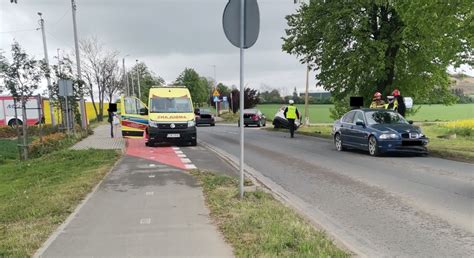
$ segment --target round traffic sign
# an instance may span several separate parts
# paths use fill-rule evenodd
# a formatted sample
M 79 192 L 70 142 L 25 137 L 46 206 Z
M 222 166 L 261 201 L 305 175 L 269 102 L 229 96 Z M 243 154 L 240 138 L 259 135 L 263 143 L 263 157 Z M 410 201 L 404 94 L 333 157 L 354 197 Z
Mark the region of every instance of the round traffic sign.
M 243 48 L 248 49 L 256 43 L 259 34 L 260 20 L 259 8 L 258 5 L 257 0 L 229 0 L 225 8 L 223 16 L 223 24 L 224 32 L 228 40 L 236 47 L 240 48 L 240 41 L 241 1 L 245 1 L 244 16 L 244 44 Z

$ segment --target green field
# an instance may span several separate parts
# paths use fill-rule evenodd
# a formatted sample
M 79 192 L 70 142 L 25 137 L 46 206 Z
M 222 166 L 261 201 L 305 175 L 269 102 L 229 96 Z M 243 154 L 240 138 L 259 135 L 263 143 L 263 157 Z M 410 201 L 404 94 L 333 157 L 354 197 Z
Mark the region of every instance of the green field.
M 422 105 L 421 107 L 415 115 L 409 116 L 406 118 L 416 121 L 445 121 L 465 119 L 474 118 L 474 104 L 457 104 L 452 106 L 436 105 Z M 309 107 L 310 123 L 332 123 L 334 119 L 331 119 L 329 110 L 333 105 L 310 105 Z M 282 105 L 276 104 L 264 104 L 257 107 L 270 119 L 273 119 L 273 117 L 276 112 Z M 297 105 L 302 114 L 304 111 L 304 105 Z

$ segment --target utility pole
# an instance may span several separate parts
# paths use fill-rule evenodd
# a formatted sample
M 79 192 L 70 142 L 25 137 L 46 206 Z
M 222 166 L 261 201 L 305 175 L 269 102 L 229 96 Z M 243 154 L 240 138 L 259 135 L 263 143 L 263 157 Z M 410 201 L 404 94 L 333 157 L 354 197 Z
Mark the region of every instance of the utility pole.
M 308 109 L 309 101 L 309 75 L 311 67 L 310 68 L 309 61 L 307 61 L 306 66 L 307 64 L 306 71 L 306 77 L 305 94 L 305 98 L 304 117 L 304 121 L 302 121 L 305 126 L 309 126 L 310 122 L 309 117 L 309 113 Z M 294 4 L 304 3 L 304 0 L 294 0 Z
M 80 61 L 79 45 L 78 40 L 76 18 L 76 11 L 77 7 L 75 1 L 76 0 L 71 0 L 72 9 L 73 27 L 74 31 L 75 51 L 76 55 L 77 71 L 78 76 L 77 78 L 79 82 L 82 82 L 82 77 Z M 87 121 L 85 105 L 84 97 L 82 94 L 80 97 L 81 124 L 81 125 L 83 129 L 87 128 Z
M 309 73 L 311 68 L 310 67 L 309 62 L 307 63 L 306 78 L 306 84 L 305 95 L 305 99 L 304 120 L 305 118 L 304 123 L 305 126 L 309 126 L 310 122 L 309 119 L 309 115 L 308 111 L 309 107 L 308 108 L 309 102 L 308 104 L 309 100 Z
M 126 96 L 130 96 L 130 91 L 128 79 L 128 74 L 126 70 L 125 63 L 125 57 L 129 56 L 127 55 L 125 56 L 124 56 L 122 60 L 123 62 L 123 71 L 124 89 L 126 86 L 127 92 Z
M 138 98 L 141 99 L 141 95 L 140 82 L 139 67 L 138 62 L 140 60 L 136 59 L 136 67 L 137 77 L 138 93 Z
M 48 69 L 48 71 L 46 77 L 49 95 L 49 105 L 51 120 L 53 126 L 56 126 L 56 121 L 54 115 L 54 108 L 52 102 L 52 97 L 51 80 L 49 68 L 50 68 L 49 64 L 49 60 L 47 46 L 44 24 L 44 20 L 42 17 L 42 13 L 38 12 L 40 19 L 39 21 L 42 33 L 43 44 L 44 50 L 44 60 Z

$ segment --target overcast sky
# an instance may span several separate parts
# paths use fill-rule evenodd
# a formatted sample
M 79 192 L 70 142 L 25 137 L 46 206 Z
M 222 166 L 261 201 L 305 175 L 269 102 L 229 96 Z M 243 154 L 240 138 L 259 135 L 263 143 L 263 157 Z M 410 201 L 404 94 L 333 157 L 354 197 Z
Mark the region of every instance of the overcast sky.
M 129 67 L 138 59 L 145 62 L 157 75 L 162 76 L 168 83 L 174 80 L 185 67 L 195 68 L 202 76 L 213 77 L 213 65 L 217 66 L 217 80 L 230 85 L 239 85 L 239 50 L 231 45 L 227 40 L 222 29 L 222 16 L 227 0 L 77 0 L 77 16 L 79 39 L 95 35 L 109 48 L 119 50 L 122 56 L 128 55 L 126 62 Z M 294 87 L 303 90 L 305 83 L 305 67 L 298 62 L 297 58 L 281 51 L 282 39 L 286 25 L 285 16 L 294 12 L 296 7 L 291 0 L 258 0 L 260 6 L 261 22 L 260 36 L 256 44 L 246 52 L 246 82 L 251 87 L 259 88 L 263 83 L 275 88 L 286 89 L 286 93 L 291 93 Z M 13 39 L 17 40 L 26 50 L 37 58 L 43 58 L 42 32 L 34 30 L 38 27 L 38 11 L 43 13 L 47 34 L 49 57 L 51 63 L 56 62 L 55 58 L 58 47 L 64 51 L 72 51 L 74 46 L 70 0 L 18 0 L 18 4 L 12 4 L 7 0 L 1 0 L 0 24 L 1 49 L 5 50 L 7 57 Z M 310 80 L 311 90 L 316 91 L 314 78 Z

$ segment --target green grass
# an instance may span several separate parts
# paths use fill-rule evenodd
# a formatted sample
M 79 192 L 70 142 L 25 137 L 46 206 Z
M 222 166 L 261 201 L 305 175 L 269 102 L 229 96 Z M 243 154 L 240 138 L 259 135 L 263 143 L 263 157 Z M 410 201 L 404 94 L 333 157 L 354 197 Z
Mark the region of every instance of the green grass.
M 0 164 L 5 161 L 8 160 L 14 160 L 19 158 L 19 153 L 17 145 L 19 140 L 15 139 L 0 139 Z
M 419 111 L 415 115 L 406 117 L 407 119 L 424 122 L 425 121 L 446 121 L 466 119 L 474 117 L 474 104 L 457 104 L 452 106 L 436 105 L 422 105 Z M 309 105 L 310 123 L 331 123 L 335 121 L 330 118 L 330 114 L 329 109 L 334 105 Z M 283 105 L 275 104 L 265 104 L 256 106 L 270 119 L 273 119 L 275 112 Z M 297 105 L 300 112 L 304 114 L 304 105 Z
M 462 136 L 458 134 L 456 138 L 452 139 L 440 138 L 440 136 L 448 135 L 453 133 L 451 129 L 445 128 L 439 125 L 422 125 L 421 127 L 424 134 L 430 138 L 430 142 L 428 146 L 430 153 L 438 156 L 457 160 L 470 162 L 474 162 L 474 136 Z
M 331 123 L 335 121 L 330 118 L 330 113 L 329 109 L 334 105 L 309 105 L 309 114 L 311 123 Z M 270 119 L 273 120 L 275 113 L 284 105 L 276 104 L 263 104 L 256 107 L 261 110 L 269 120 Z M 297 105 L 298 109 L 301 114 L 304 114 L 304 105 Z
M 261 191 L 247 192 L 243 200 L 238 199 L 237 179 L 225 176 L 197 172 L 195 174 L 202 183 L 207 203 L 211 211 L 211 215 L 215 220 L 227 241 L 233 246 L 235 256 L 240 257 L 345 257 L 350 256 L 334 245 L 323 233 L 316 230 L 306 221 L 289 208 L 273 198 L 270 194 Z
M 7 163 L 0 166 L 0 257 L 24 257 L 31 256 L 57 227 L 75 208 L 78 204 L 104 176 L 119 156 L 117 152 L 105 150 L 86 150 L 82 151 L 62 150 L 39 158 L 23 162 Z

